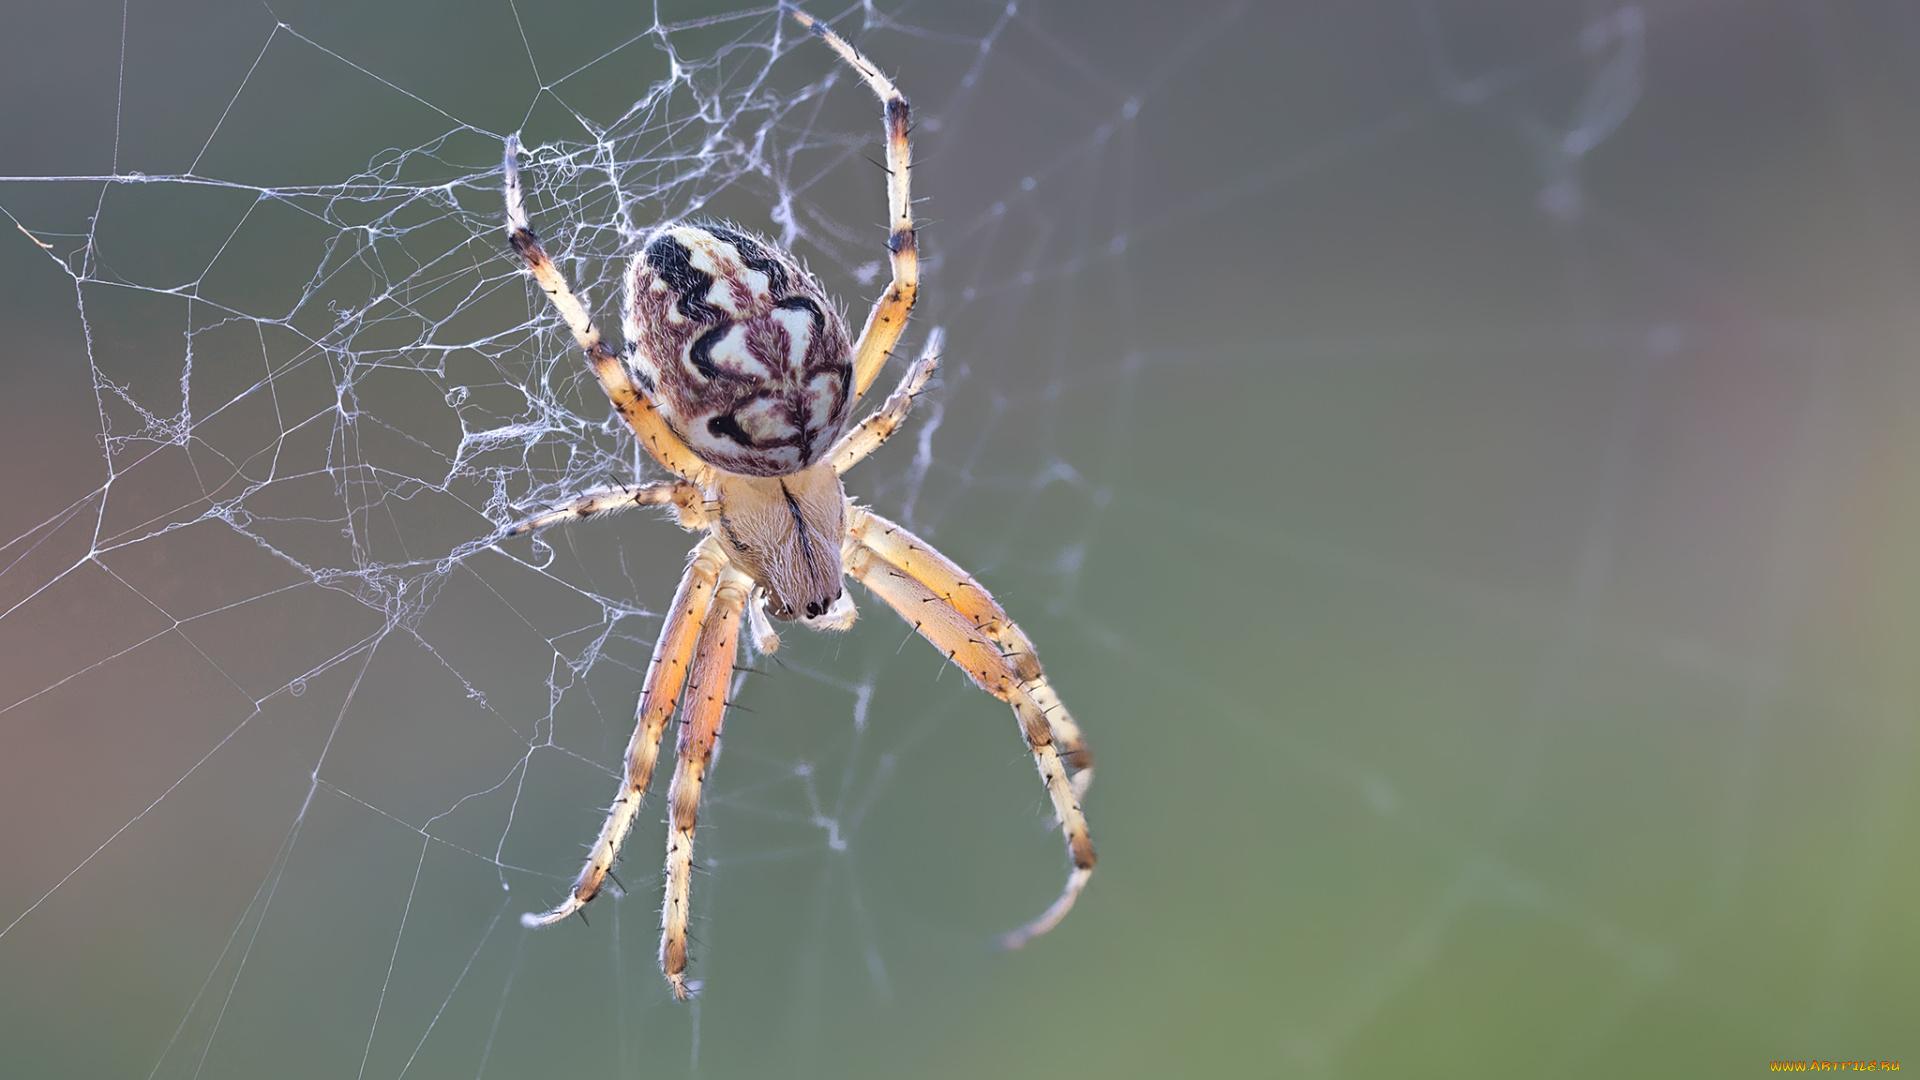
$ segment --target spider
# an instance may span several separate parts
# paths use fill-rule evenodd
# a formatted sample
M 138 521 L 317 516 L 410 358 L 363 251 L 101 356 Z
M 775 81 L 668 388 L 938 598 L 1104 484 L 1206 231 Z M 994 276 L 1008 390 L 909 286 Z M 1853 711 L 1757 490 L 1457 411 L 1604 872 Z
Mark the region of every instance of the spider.
M 917 295 L 916 235 L 910 212 L 909 102 L 879 70 L 830 29 L 798 9 L 787 10 L 858 73 L 883 102 L 892 278 L 856 342 L 819 281 L 778 245 L 719 224 L 673 223 L 656 228 L 627 270 L 623 311 L 626 357 L 612 351 L 531 228 L 518 173 L 518 138 L 507 139 L 504 184 L 509 243 L 567 324 L 613 406 L 672 480 L 589 492 L 505 531 L 510 537 L 632 506 L 669 506 L 683 529 L 707 533 L 692 549 L 644 676 L 621 786 L 582 870 L 558 906 L 520 919 L 529 928 L 554 924 L 580 912 L 599 893 L 635 820 L 669 719 L 680 704 L 676 767 L 671 783 L 659 963 L 674 996 L 683 1001 L 699 988 L 685 977 L 692 849 L 701 792 L 719 737 L 744 614 L 758 651 L 772 654 L 780 643 L 768 617 L 821 630 L 846 630 L 857 613 L 842 584 L 849 575 L 889 605 L 984 690 L 1012 706 L 1062 829 L 1072 866 L 1064 890 L 1039 918 L 1001 938 L 1011 949 L 1054 927 L 1073 908 L 1096 860 L 1080 802 L 1092 778 L 1092 759 L 1083 737 L 1044 675 L 1032 644 L 985 589 L 921 538 L 848 498 L 839 476 L 877 449 L 901 425 L 938 364 L 943 336 L 938 327 L 891 397 L 856 426 L 851 414 L 899 340 Z

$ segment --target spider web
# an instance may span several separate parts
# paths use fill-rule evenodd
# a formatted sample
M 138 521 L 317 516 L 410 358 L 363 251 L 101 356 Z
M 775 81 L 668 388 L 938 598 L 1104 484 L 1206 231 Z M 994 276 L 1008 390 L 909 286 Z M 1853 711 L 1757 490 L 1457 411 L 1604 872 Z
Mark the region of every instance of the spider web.
M 591 923 L 525 932 L 515 917 L 561 896 L 612 792 L 640 678 L 690 537 L 642 513 L 495 544 L 499 526 L 589 488 L 656 478 L 502 241 L 501 141 L 518 130 L 533 222 L 608 334 L 623 260 L 659 221 L 724 217 L 792 247 L 859 319 L 886 277 L 878 111 L 867 89 L 774 9 L 684 4 L 213 8 L 53 5 L 21 15 L 0 190 L 11 349 L 0 580 L 0 1054 L 9 1075 L 1114 1074 L 1404 1075 L 1409 1071 L 1716 1073 L 1782 1059 L 1910 1058 L 1916 940 L 1897 900 L 1911 881 L 1916 515 L 1910 486 L 1872 463 L 1913 460 L 1912 285 L 1916 25 L 1904 9 L 1666 2 L 1481 10 L 1441 3 L 1317 10 L 1226 1 L 1206 6 L 906 2 L 817 9 L 913 95 L 924 291 L 906 349 L 945 325 L 947 364 L 913 420 L 848 486 L 982 576 L 1029 632 L 1104 761 L 1088 810 L 1106 859 L 1080 912 L 1018 955 L 989 945 L 1052 898 L 1064 870 L 1013 723 L 869 596 L 849 635 L 786 634 L 777 661 L 745 654 L 697 841 L 695 1005 L 671 1004 L 655 967 L 661 828 L 651 802 Z

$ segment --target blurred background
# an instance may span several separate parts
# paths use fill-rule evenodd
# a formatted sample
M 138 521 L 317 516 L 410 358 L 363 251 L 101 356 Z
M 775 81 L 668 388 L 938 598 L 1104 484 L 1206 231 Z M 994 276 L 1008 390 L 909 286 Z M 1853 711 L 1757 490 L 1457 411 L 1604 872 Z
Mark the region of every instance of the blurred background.
M 722 216 L 790 243 L 859 319 L 885 279 L 878 107 L 775 10 L 678 3 L 28 2 L 11 4 L 0 116 L 0 461 L 0 1073 L 30 1076 L 1735 1076 L 1784 1060 L 1920 1059 L 1916 705 L 1920 707 L 1920 324 L 1920 13 L 1900 2 L 893 3 L 816 6 L 913 96 L 925 277 L 909 348 L 946 327 L 945 372 L 912 423 L 848 484 L 978 574 L 1028 632 L 1101 761 L 1087 808 L 1102 861 L 1078 910 L 1054 933 L 1011 955 L 991 944 L 1054 897 L 1065 865 L 1012 719 L 867 594 L 851 634 L 788 633 L 777 661 L 747 654 L 698 838 L 696 1004 L 673 1005 L 655 967 L 662 824 L 652 802 L 591 922 L 525 932 L 516 917 L 560 897 L 611 796 L 641 674 L 690 538 L 643 513 L 489 547 L 496 526 L 586 486 L 649 477 L 498 231 L 501 138 L 522 130 L 535 223 L 609 329 L 621 261 L 659 221 Z

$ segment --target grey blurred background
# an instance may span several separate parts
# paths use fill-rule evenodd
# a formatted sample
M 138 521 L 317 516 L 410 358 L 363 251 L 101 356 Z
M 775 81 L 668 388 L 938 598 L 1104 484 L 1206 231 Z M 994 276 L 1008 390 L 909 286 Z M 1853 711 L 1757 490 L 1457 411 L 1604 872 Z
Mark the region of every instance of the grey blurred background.
M 531 378 L 594 425 L 606 414 L 493 232 L 501 134 L 573 144 L 610 124 L 635 182 L 665 194 L 627 208 L 634 229 L 695 208 L 777 234 L 782 196 L 803 233 L 796 247 L 860 318 L 883 250 L 877 111 L 849 82 L 765 129 L 796 153 L 780 176 L 700 173 L 703 138 L 757 129 L 679 100 L 617 124 L 678 55 L 720 102 L 777 101 L 825 77 L 833 61 L 761 10 L 664 4 L 11 3 L 0 115 L 0 381 L 0 1006 L 0 1071 L 9 1076 L 1081 1076 L 1748 1076 L 1779 1060 L 1914 1060 L 1920 1006 L 1915 711 L 1920 702 L 1920 375 L 1915 362 L 1920 15 L 1905 3 L 1086 3 L 817 5 L 913 95 L 927 270 L 917 328 L 947 327 L 946 373 L 913 424 L 849 484 L 981 575 L 1030 634 L 1101 759 L 1088 810 L 1103 860 L 1080 907 L 1055 933 L 1012 955 L 990 945 L 1052 898 L 1064 869 L 1007 710 L 971 687 L 870 596 L 845 638 L 795 632 L 741 684 L 699 837 L 697 1005 L 672 1005 L 654 967 L 661 826 L 649 808 L 622 864 L 630 896 L 593 904 L 590 924 L 523 932 L 514 916 L 557 899 L 610 794 L 641 671 L 689 538 L 638 513 L 495 551 L 473 548 L 511 501 L 632 457 L 600 426 L 449 471 L 463 422 Z M 534 175 L 536 218 L 603 310 L 624 249 L 612 191 Z M 379 187 L 445 185 L 439 208 L 361 202 Z

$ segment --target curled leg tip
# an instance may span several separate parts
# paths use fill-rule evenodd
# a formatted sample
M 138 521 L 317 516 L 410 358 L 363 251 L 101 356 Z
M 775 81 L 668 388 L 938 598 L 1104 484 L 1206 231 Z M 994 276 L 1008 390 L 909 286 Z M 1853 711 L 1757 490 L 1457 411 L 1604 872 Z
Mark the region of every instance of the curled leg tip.
M 578 912 L 584 907 L 584 902 L 570 895 L 563 903 L 546 912 L 526 912 L 519 917 L 523 928 L 534 929 L 552 925 L 562 921 Z
M 1051 930 L 1070 912 L 1091 875 L 1091 868 L 1073 870 L 1062 894 L 1039 918 L 1001 937 L 999 943 L 1001 948 L 1009 950 L 1020 948 L 1033 939 Z

